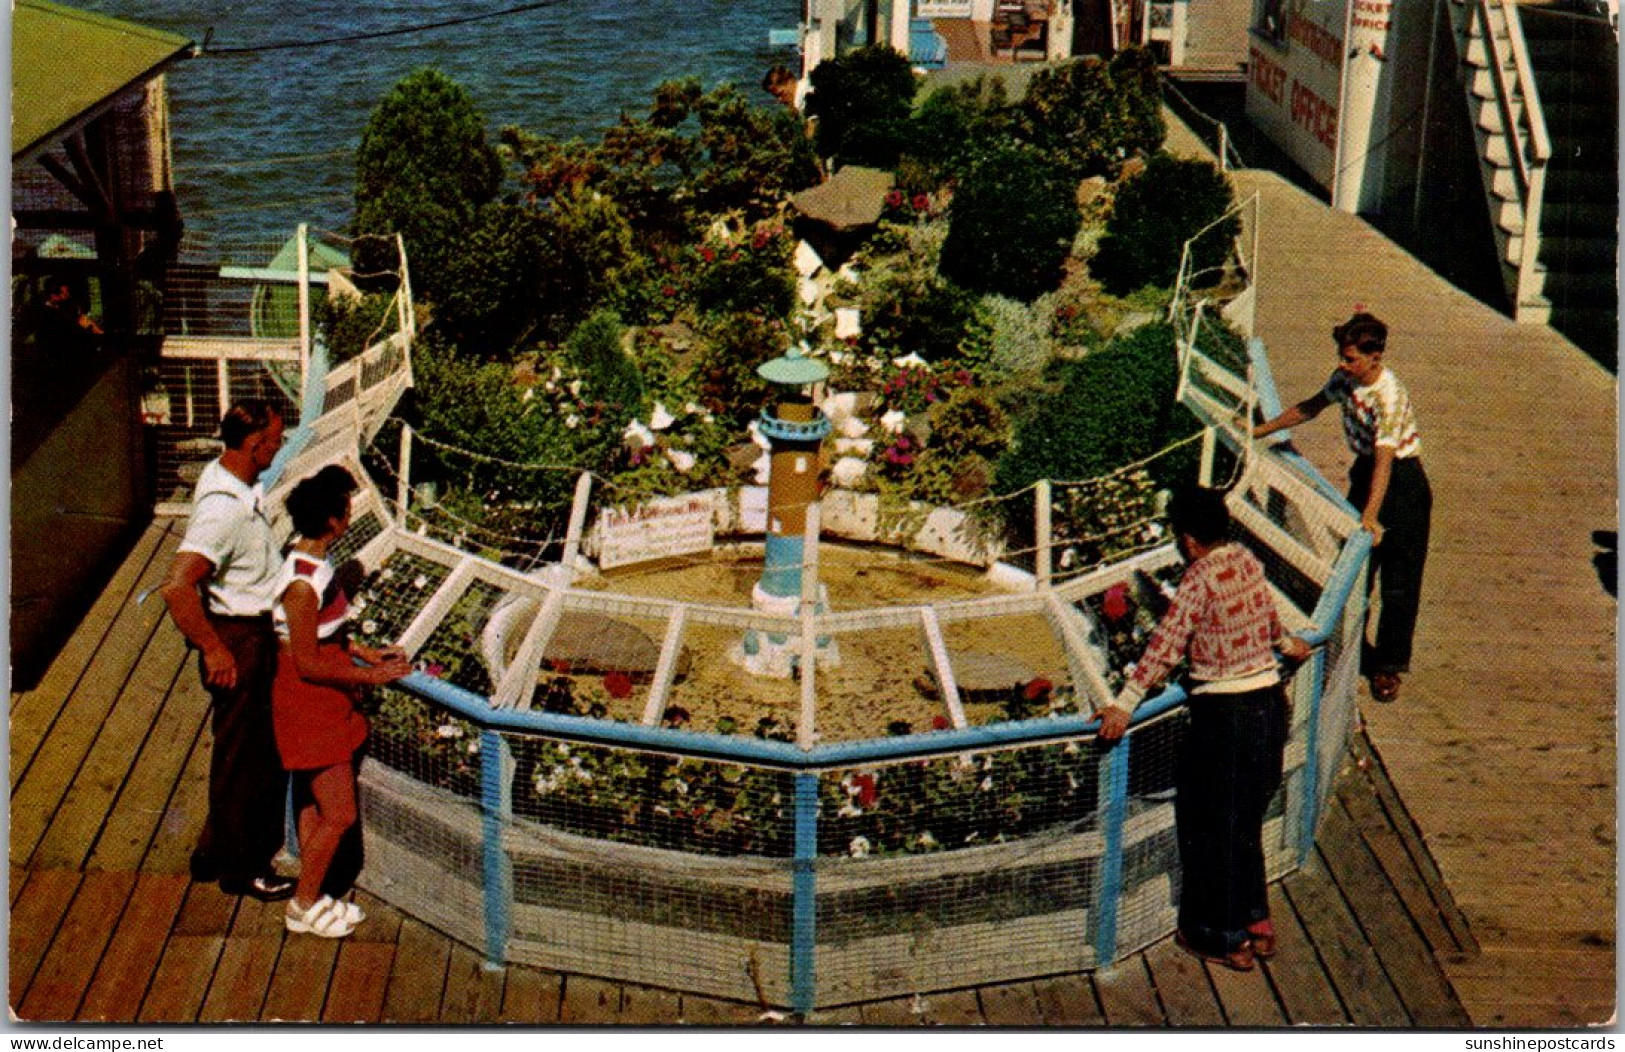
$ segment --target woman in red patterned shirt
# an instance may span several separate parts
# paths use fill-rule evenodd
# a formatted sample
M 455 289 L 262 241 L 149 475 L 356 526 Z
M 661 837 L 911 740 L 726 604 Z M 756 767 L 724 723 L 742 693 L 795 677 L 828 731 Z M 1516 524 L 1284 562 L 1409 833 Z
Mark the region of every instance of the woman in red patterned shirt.
M 1190 722 L 1181 754 L 1175 808 L 1182 873 L 1177 941 L 1193 953 L 1236 970 L 1252 970 L 1255 957 L 1271 957 L 1275 948 L 1266 895 L 1262 834 L 1264 814 L 1281 781 L 1283 752 L 1288 731 L 1286 701 L 1274 653 L 1276 647 L 1290 659 L 1301 660 L 1310 653 L 1307 643 L 1284 634 L 1261 563 L 1246 547 L 1230 539 L 1230 516 L 1221 491 L 1193 489 L 1176 494 L 1169 510 L 1173 531 L 1188 564 L 1172 603 L 1117 698 L 1101 711 L 1101 738 L 1111 742 L 1123 736 L 1135 706 L 1183 660 L 1188 660 Z

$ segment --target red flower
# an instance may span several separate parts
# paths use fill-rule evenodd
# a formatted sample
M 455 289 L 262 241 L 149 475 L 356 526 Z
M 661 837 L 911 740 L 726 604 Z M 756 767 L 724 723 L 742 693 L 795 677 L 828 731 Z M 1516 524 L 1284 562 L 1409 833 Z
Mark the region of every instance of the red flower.
M 715 250 L 709 247 L 701 247 L 700 252 L 701 258 L 707 263 L 715 261 L 716 256 Z
M 676 295 L 676 288 L 670 285 L 664 285 L 661 290 L 662 294 L 667 297 L 672 297 Z
M 627 673 L 620 671 L 613 671 L 604 676 L 604 687 L 611 696 L 617 699 L 624 699 L 630 696 L 633 690 L 633 684 L 631 678 Z
M 750 246 L 757 251 L 763 248 L 770 242 L 770 234 L 765 231 L 760 231 L 754 235 Z
M 1024 700 L 1032 701 L 1047 696 L 1054 686 L 1050 681 L 1042 677 L 1038 677 L 1027 683 L 1023 691 Z
M 932 722 L 932 726 L 933 730 L 945 730 L 950 728 L 951 724 L 947 717 L 939 714 L 933 717 Z
M 852 783 L 857 789 L 856 801 L 859 807 L 867 809 L 873 806 L 877 798 L 876 776 L 869 773 L 861 773 L 852 775 Z
M 1131 610 L 1128 594 L 1128 589 L 1125 584 L 1119 583 L 1111 587 L 1105 592 L 1102 605 L 1104 613 L 1109 620 L 1115 622 L 1121 621 L 1130 614 Z
M 929 197 L 924 193 L 915 195 L 912 201 L 913 208 L 917 211 L 929 211 L 930 207 Z
M 571 664 L 567 659 L 555 658 L 550 663 L 554 672 L 560 674 L 570 674 L 571 670 Z
M 903 203 L 904 197 L 903 191 L 894 189 L 887 194 L 885 198 L 885 203 L 888 207 L 895 208 L 900 207 Z

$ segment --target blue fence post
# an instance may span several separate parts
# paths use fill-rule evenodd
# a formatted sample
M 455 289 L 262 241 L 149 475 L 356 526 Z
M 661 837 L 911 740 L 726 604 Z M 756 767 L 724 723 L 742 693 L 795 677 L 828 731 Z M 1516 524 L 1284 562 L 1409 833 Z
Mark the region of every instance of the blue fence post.
M 792 922 L 790 964 L 791 968 L 791 1008 L 804 1015 L 811 1013 L 816 1000 L 815 952 L 816 946 L 816 873 L 819 777 L 817 773 L 799 772 L 794 777 L 794 855 L 792 863 Z
M 1319 748 L 1322 705 L 1327 673 L 1326 652 L 1324 648 L 1317 648 L 1300 674 L 1308 672 L 1308 710 L 1305 735 L 1306 752 L 1302 776 L 1302 799 L 1299 817 L 1298 864 L 1303 865 L 1313 847 L 1319 814 L 1320 752 Z
M 1099 796 L 1102 802 L 1103 853 L 1095 900 L 1096 912 L 1095 937 L 1096 967 L 1103 967 L 1112 963 L 1116 952 L 1119 904 L 1122 892 L 1123 856 L 1123 829 L 1126 816 L 1131 733 L 1106 750 L 1099 771 Z
M 510 763 L 506 741 L 500 733 L 490 728 L 482 728 L 480 738 L 482 839 L 485 936 L 485 969 L 500 970 L 506 963 L 512 893 L 512 868 L 502 844 L 503 831 L 511 814 Z

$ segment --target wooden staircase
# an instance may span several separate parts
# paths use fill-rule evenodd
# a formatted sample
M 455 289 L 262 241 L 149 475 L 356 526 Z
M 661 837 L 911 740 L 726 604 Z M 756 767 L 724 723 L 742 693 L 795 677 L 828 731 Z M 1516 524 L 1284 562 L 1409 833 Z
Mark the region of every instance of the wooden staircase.
M 1453 0 L 1450 6 L 1458 58 L 1505 288 L 1517 321 L 1553 325 L 1609 364 L 1613 363 L 1617 307 L 1615 264 L 1618 235 L 1616 45 L 1609 22 L 1561 4 L 1520 4 L 1512 0 Z

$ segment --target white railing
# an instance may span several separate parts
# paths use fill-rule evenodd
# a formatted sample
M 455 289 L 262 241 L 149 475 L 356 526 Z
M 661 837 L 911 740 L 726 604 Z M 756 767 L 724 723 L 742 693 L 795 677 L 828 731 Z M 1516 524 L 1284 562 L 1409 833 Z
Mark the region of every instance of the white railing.
M 1516 258 L 1506 259 L 1519 269 L 1514 310 L 1521 310 L 1536 284 L 1536 265 L 1538 260 L 1546 169 L 1553 152 L 1536 86 L 1533 67 L 1514 0 L 1475 0 L 1469 12 L 1469 38 L 1475 21 L 1485 53 L 1486 69 L 1493 91 L 1517 195 L 1521 227 Z M 1496 34 L 1494 15 L 1499 15 L 1507 31 L 1504 40 Z

